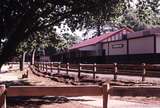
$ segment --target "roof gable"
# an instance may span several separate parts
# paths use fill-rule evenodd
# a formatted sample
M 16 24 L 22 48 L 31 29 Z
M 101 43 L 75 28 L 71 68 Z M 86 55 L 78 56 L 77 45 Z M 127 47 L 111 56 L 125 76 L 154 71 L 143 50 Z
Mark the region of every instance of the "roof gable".
M 119 33 L 124 30 L 126 30 L 130 32 L 132 32 L 134 31 L 128 28 L 123 28 L 117 31 L 106 33 L 99 36 L 97 36 L 93 38 L 83 41 L 77 44 L 75 44 L 70 48 L 69 49 L 71 50 L 83 47 L 96 44 L 103 41 L 104 40 L 117 34 L 118 33 Z

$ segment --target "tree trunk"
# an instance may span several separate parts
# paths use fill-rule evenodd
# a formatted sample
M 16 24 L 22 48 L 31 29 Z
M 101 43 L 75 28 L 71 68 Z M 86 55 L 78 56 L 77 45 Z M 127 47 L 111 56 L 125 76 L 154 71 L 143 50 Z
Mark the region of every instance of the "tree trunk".
M 16 49 L 17 47 L 20 43 L 21 42 L 27 38 L 28 38 L 25 34 L 24 32 L 23 34 L 23 29 L 19 29 L 19 32 L 18 30 L 13 33 L 13 34 L 9 36 L 10 38 L 9 37 L 7 42 L 3 47 L 2 51 L 0 55 L 0 68 L 1 68 L 3 64 L 11 60 L 16 54 Z
M 30 9 L 32 11 L 27 11 L 21 18 L 20 16 L 20 21 L 16 24 L 16 28 L 12 28 L 14 29 L 9 31 L 10 32 L 7 37 L 7 40 L 5 44 L 2 49 L 2 51 L 0 55 L 0 69 L 4 63 L 10 61 L 16 54 L 16 49 L 19 44 L 29 37 L 32 32 L 30 31 L 34 22 L 35 21 L 38 19 L 35 19 L 39 17 L 34 17 L 33 15 L 35 11 L 38 7 L 36 7 L 34 8 L 32 9 L 34 10 Z M 26 32 L 26 30 L 29 30 L 29 32 Z
M 24 67 L 25 58 L 27 51 L 26 51 L 24 52 L 23 53 L 23 54 L 20 60 L 20 71 L 23 71 Z
M 36 48 L 35 50 L 34 48 L 32 55 L 31 65 L 34 65 L 35 57 Z
M 17 41 L 16 43 L 12 42 L 8 42 L 6 46 L 5 45 L 0 56 L 0 68 L 1 68 L 3 64 L 11 60 L 16 54 L 16 48 L 18 45 Z
M 23 60 L 21 56 L 19 63 L 20 61 L 20 66 L 19 64 L 20 68 L 20 71 L 23 71 Z

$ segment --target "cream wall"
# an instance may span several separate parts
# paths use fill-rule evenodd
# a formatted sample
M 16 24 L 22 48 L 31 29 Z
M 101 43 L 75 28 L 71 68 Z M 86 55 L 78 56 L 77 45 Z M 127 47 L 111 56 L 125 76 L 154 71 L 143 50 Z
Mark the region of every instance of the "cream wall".
M 152 36 L 153 37 L 148 37 L 133 39 L 129 40 L 129 54 L 145 54 L 154 53 L 154 37 Z
M 102 49 L 106 50 L 105 51 L 105 54 L 106 56 L 111 55 L 127 55 L 127 40 L 123 40 L 119 41 L 115 41 L 107 43 L 102 43 L 104 44 L 98 43 L 94 45 L 87 46 L 85 47 L 79 48 L 80 51 L 95 51 L 95 56 L 96 54 L 98 56 L 102 54 Z M 151 36 L 136 38 L 135 39 L 133 38 L 128 40 L 128 54 L 149 54 L 154 53 L 154 36 L 151 35 Z M 156 53 L 160 53 L 160 34 L 159 37 L 157 33 L 156 40 Z M 120 47 L 114 47 L 116 46 L 122 46 Z M 132 38 L 133 36 L 131 36 L 132 33 L 130 35 Z
M 105 50 L 105 55 L 108 55 L 108 44 L 110 43 L 104 43 L 103 46 L 103 50 Z
M 156 36 L 156 53 L 160 53 L 160 35 L 158 36 Z
M 78 49 L 81 51 L 93 51 L 97 49 L 96 46 L 97 45 L 89 45 L 91 46 L 86 46 Z
M 123 41 L 110 42 L 109 45 L 109 55 L 126 55 L 127 53 L 127 40 L 121 40 Z M 120 46 L 122 47 L 117 47 Z

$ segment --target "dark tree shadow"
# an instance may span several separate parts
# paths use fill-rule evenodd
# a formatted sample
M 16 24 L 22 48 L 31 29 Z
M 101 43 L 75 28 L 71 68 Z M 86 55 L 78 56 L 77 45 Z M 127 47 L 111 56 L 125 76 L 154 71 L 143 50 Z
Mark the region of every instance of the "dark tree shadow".
M 5 87 L 14 86 L 33 86 L 31 83 L 26 80 L 17 80 L 15 81 L 4 81 L 0 82 L 0 85 L 5 84 L 7 86 Z
M 8 71 L 1 71 L 0 74 L 10 73 Z
M 56 103 L 59 104 L 67 103 L 71 101 L 93 101 L 95 100 L 80 99 L 82 98 L 74 99 L 69 99 L 66 97 L 60 97 L 54 96 L 56 97 L 52 96 L 48 96 L 46 97 L 7 97 L 7 108 L 20 108 L 18 107 L 25 108 L 40 108 L 42 104 L 43 105 L 47 105 Z

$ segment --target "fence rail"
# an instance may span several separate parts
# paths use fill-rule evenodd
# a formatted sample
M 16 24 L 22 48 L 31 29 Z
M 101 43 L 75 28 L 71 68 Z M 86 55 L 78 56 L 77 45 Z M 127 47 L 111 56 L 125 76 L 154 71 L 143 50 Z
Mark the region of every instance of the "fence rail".
M 117 80 L 117 76 L 120 75 L 136 76 L 140 76 L 142 79 L 142 81 L 145 81 L 145 77 L 160 77 L 160 65 L 153 65 L 142 63 L 144 64 L 116 64 L 118 63 L 110 64 L 95 64 L 97 63 L 91 64 L 68 64 L 70 63 L 64 64 L 59 63 L 61 62 L 56 63 L 50 62 L 36 62 L 35 65 L 36 70 L 39 70 L 37 71 L 52 74 L 53 72 L 53 70 L 57 70 L 57 73 L 60 74 L 60 71 L 66 71 L 67 75 L 70 72 L 77 72 L 79 78 L 81 75 L 81 73 L 88 73 L 93 74 L 93 79 L 95 79 L 95 75 L 98 74 L 112 74 L 114 80 Z
M 103 87 L 97 86 L 81 86 L 73 87 L 75 86 L 65 87 L 49 87 L 35 86 L 37 87 L 29 86 L 22 86 L 24 87 L 19 86 L 15 86 L 13 87 L 9 87 L 7 90 L 7 96 L 97 96 L 101 95 L 101 88 Z
M 108 101 L 110 96 L 148 96 L 146 97 L 153 96 L 160 97 L 160 87 L 132 87 L 124 86 L 110 87 L 110 85 L 109 84 L 105 84 L 101 86 L 76 86 L 58 87 L 54 87 L 36 86 L 11 86 L 7 88 L 3 85 L 0 85 L 0 108 L 6 108 L 6 97 L 15 96 L 102 96 L 103 98 L 103 108 L 109 108 L 108 105 Z

